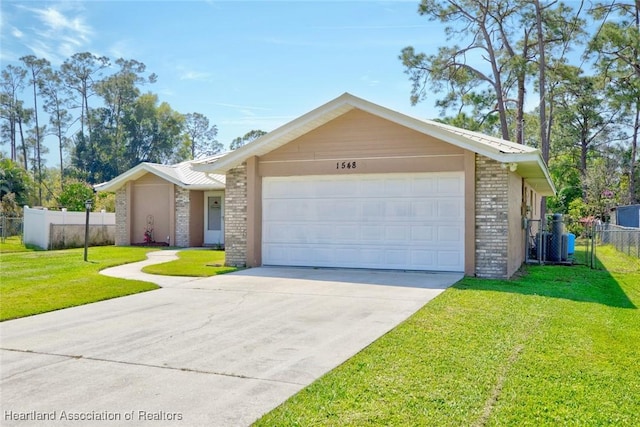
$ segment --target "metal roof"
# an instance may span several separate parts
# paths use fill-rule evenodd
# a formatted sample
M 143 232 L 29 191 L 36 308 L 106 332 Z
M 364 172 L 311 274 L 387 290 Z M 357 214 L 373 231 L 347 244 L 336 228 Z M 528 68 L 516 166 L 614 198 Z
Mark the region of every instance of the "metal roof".
M 168 165 L 146 162 L 141 163 L 129 170 L 107 182 L 95 185 L 96 191 L 115 191 L 122 187 L 129 181 L 136 180 L 148 173 L 151 173 L 176 185 L 183 188 L 190 189 L 210 190 L 225 189 L 226 179 L 225 174 L 207 172 L 195 169 L 196 166 L 202 164 L 211 164 L 225 156 L 226 153 L 199 159 L 187 161 L 172 165 Z

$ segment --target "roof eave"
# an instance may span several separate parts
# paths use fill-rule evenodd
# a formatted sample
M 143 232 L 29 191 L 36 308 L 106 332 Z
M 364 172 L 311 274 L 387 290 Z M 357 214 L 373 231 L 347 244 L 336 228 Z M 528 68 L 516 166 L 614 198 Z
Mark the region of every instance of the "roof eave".
M 224 184 L 218 183 L 214 184 L 199 184 L 187 185 L 182 188 L 184 188 L 189 190 L 200 191 L 216 191 L 225 190 L 225 188 Z
M 214 163 L 194 165 L 194 170 L 212 173 L 225 173 L 229 170 L 240 165 L 249 157 L 263 155 L 284 144 L 358 107 L 352 102 L 356 98 L 346 92 L 339 97 L 289 122 L 253 141 L 233 151 Z
M 98 192 L 111 192 L 116 191 L 126 184 L 129 180 L 135 180 L 151 172 L 147 163 L 141 163 L 109 181 L 103 183 L 97 184 L 93 186 L 94 190 Z
M 446 125 L 414 118 L 346 93 L 238 149 L 212 164 L 195 165 L 193 169 L 206 172 L 223 174 L 233 168 L 238 166 L 249 157 L 263 155 L 320 126 L 354 109 L 358 109 L 443 141 L 502 163 L 534 163 L 544 176 L 539 177 L 547 182 L 538 185 L 540 194 L 547 195 L 555 195 L 555 189 L 539 150 L 524 146 L 518 147 L 522 152 L 506 152 L 497 147 L 484 142 L 475 140 L 472 136 L 465 136 L 449 130 Z M 505 148 L 512 148 L 516 146 L 505 141 Z M 534 177 L 522 176 L 526 179 Z

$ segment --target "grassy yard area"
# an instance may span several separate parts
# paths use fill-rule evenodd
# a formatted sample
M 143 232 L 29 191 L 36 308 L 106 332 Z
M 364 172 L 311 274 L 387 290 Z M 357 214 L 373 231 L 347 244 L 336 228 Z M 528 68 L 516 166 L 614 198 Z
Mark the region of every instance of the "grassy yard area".
M 20 236 L 7 237 L 4 241 L 0 241 L 0 254 L 5 253 L 24 252 L 32 250 L 25 247 L 21 240 Z
M 126 295 L 159 288 L 154 284 L 145 282 L 125 280 L 102 276 L 98 272 L 105 268 L 146 259 L 149 248 L 119 247 L 110 246 L 104 247 L 93 247 L 89 249 L 89 262 L 83 262 L 83 249 L 77 249 L 54 251 L 32 251 L 12 242 L 0 243 L 0 320 L 7 320 Z
M 257 426 L 358 425 L 424 426 L 547 425 L 601 425 L 638 426 L 640 387 L 640 262 L 605 247 L 598 249 L 598 257 L 607 270 L 591 270 L 586 267 L 532 266 L 511 281 L 466 278 L 425 306 L 404 323 L 340 366 L 297 394 L 257 422 Z
M 196 250 L 186 250 L 178 252 L 178 260 L 148 266 L 143 269 L 145 273 L 162 275 L 175 276 L 207 277 L 230 272 L 236 271 L 238 268 L 230 267 L 224 267 L 225 257 L 225 251 L 202 249 Z

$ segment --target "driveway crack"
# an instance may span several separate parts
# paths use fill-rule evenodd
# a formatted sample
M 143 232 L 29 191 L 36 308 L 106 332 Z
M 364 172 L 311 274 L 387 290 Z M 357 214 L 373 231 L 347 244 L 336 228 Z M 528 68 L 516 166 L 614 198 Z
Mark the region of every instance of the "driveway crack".
M 44 367 L 47 367 L 66 362 L 70 359 L 77 359 L 77 356 L 72 356 L 51 354 L 36 352 L 28 350 L 19 350 L 3 348 L 0 348 L 0 350 L 27 353 L 60 357 L 63 359 L 48 363 L 40 364 L 37 366 L 31 368 L 25 369 L 10 375 L 2 378 L 3 382 L 4 381 L 31 371 L 39 370 Z
M 0 350 L 23 353 L 62 357 L 68 358 L 65 360 L 54 363 L 61 363 L 70 359 L 83 360 L 87 360 L 99 362 L 120 364 L 125 365 L 184 372 L 220 376 L 234 378 L 268 382 L 301 386 L 307 385 L 304 383 L 293 381 L 279 380 L 245 375 L 225 372 L 212 371 L 183 367 L 177 367 L 136 362 L 123 361 L 110 359 L 79 355 L 70 355 L 38 351 L 7 348 L 0 348 Z M 17 373 L 11 376 L 19 375 Z M 36 369 L 43 367 L 39 366 Z

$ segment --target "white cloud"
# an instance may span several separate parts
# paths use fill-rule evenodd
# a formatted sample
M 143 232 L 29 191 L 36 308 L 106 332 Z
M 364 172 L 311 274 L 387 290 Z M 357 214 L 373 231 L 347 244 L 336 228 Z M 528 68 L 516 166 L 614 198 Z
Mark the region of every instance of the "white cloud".
M 368 86 L 378 86 L 380 82 L 379 80 L 372 78 L 369 74 L 365 74 L 359 79 Z
M 210 81 L 212 74 L 207 72 L 203 72 L 192 70 L 183 70 L 180 76 L 180 80 L 187 80 L 206 81 Z
M 234 109 L 241 111 L 248 111 L 250 115 L 255 115 L 254 110 L 265 111 L 271 111 L 271 109 L 269 108 L 255 106 L 241 105 L 239 104 L 225 103 L 216 102 L 211 104 Z
M 108 49 L 110 56 L 114 58 L 131 58 L 137 56 L 133 53 L 136 49 L 132 49 L 132 43 L 128 40 L 120 40 L 113 43 Z
M 48 58 L 53 64 L 59 63 L 76 53 L 87 50 L 94 32 L 91 26 L 86 23 L 85 18 L 77 8 L 69 10 L 63 10 L 64 5 L 58 5 L 40 8 L 24 6 L 18 6 L 24 11 L 31 14 L 35 19 L 35 25 L 12 29 L 11 33 L 14 38 L 22 40 L 24 44 L 35 56 Z
M 87 43 L 93 31 L 90 26 L 84 23 L 84 18 L 79 16 L 71 17 L 67 17 L 58 10 L 52 7 L 49 7 L 45 9 L 31 9 L 39 18 L 52 32 L 64 34 L 64 35 L 79 38 Z
M 272 130 L 296 118 L 292 116 L 246 116 L 248 117 L 228 118 L 221 118 L 219 121 L 221 126 L 239 125 L 254 129 L 261 129 L 267 131 Z
M 181 64 L 176 66 L 176 70 L 180 80 L 184 80 L 199 81 L 208 82 L 212 81 L 213 77 L 213 73 L 206 71 L 200 71 L 196 69 L 191 68 L 187 65 Z

